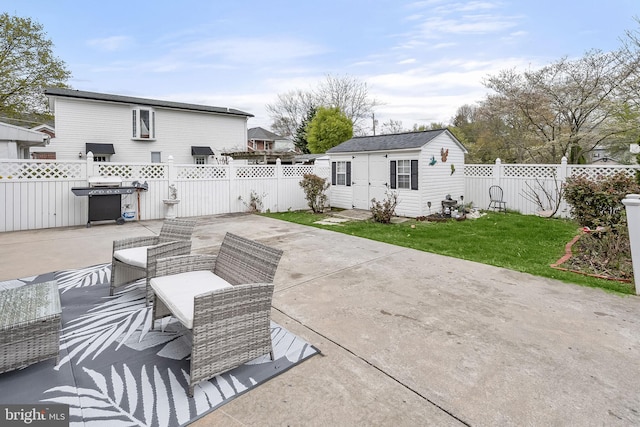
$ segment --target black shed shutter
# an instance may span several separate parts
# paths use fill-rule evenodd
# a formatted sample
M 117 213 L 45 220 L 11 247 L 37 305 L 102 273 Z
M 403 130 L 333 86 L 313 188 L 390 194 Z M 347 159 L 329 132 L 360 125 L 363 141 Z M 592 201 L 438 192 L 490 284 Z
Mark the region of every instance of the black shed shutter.
M 332 185 L 336 185 L 336 180 L 337 182 L 336 176 L 337 178 L 337 173 L 336 162 L 332 162 L 331 167 L 331 183 Z
M 396 161 L 390 161 L 390 187 L 391 189 L 395 189 L 397 188 L 396 179 Z
M 411 190 L 418 190 L 418 160 L 411 160 Z
M 347 162 L 346 163 L 346 186 L 351 186 L 351 162 L 349 161 Z

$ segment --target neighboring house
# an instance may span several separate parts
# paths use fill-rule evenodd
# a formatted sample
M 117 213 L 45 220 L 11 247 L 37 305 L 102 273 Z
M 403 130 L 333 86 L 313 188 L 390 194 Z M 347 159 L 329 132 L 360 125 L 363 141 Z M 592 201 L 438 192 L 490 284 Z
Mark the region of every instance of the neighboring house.
M 587 154 L 589 163 L 592 164 L 603 164 L 616 165 L 621 163 L 610 156 L 609 151 L 604 147 L 598 144 L 592 151 Z
M 327 151 L 330 157 L 332 171 L 331 206 L 341 208 L 370 209 L 372 198 L 381 201 L 385 199 L 387 191 L 393 191 L 399 193 L 396 215 L 410 217 L 424 216 L 441 211 L 441 202 L 449 195 L 458 201 L 465 193 L 464 169 L 466 149 L 455 136 L 445 129 L 376 136 L 355 137 Z
M 49 143 L 49 136 L 40 132 L 4 123 L 0 123 L 0 159 L 30 159 L 30 148 L 35 146 L 44 147 Z
M 132 162 L 165 162 L 171 155 L 176 163 L 188 163 L 205 164 L 213 160 L 213 156 L 228 148 L 246 146 L 247 136 L 247 120 L 252 114 L 234 109 L 99 93 L 56 88 L 44 90 L 50 102 L 50 108 L 55 117 L 55 137 L 46 151 L 54 151 L 57 159 L 66 160 L 84 158 L 90 150 L 97 161 Z
M 248 139 L 247 148 L 249 152 L 262 151 L 277 151 L 282 152 L 295 151 L 295 146 L 292 140 L 278 135 L 263 128 L 259 127 L 248 129 Z
M 34 159 L 52 160 L 56 160 L 56 153 L 52 151 L 43 151 L 38 148 L 34 149 L 31 149 L 30 157 Z M 40 132 L 47 135 L 50 139 L 55 138 L 55 129 L 50 125 L 46 124 L 42 124 L 31 128 L 31 130 Z
M 295 164 L 315 164 L 316 166 L 329 167 L 329 156 L 325 154 L 299 154 L 294 157 Z

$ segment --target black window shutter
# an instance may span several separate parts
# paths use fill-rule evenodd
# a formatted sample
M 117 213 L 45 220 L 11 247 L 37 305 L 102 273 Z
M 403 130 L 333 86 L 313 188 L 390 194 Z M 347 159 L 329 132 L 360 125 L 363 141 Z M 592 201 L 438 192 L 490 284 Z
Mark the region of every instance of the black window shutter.
M 418 160 L 411 160 L 411 190 L 418 190 Z
M 332 162 L 331 167 L 331 183 L 332 185 L 336 185 L 336 181 L 337 171 L 336 162 Z
M 349 161 L 347 162 L 346 163 L 346 186 L 351 186 L 351 162 Z
M 397 188 L 396 179 L 396 161 L 390 161 L 390 187 L 391 189 L 395 189 Z

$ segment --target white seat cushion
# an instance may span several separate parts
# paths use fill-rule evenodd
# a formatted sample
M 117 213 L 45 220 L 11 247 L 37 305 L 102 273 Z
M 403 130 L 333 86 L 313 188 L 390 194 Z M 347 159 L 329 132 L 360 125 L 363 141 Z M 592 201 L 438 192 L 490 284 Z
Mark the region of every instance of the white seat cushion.
M 144 246 L 140 247 L 137 247 L 118 250 L 114 252 L 114 258 L 122 262 L 130 265 L 139 267 L 146 268 L 147 262 L 147 250 L 148 246 Z
M 196 271 L 166 276 L 157 277 L 150 280 L 150 284 L 156 295 L 182 324 L 189 329 L 193 328 L 194 306 L 194 300 L 195 296 L 216 290 L 231 287 L 232 285 L 210 271 Z

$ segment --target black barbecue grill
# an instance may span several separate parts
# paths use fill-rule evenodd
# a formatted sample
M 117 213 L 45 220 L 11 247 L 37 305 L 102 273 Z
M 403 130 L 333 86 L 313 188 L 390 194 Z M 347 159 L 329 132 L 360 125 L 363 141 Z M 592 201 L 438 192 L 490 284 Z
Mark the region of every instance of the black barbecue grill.
M 96 221 L 115 220 L 117 224 L 121 225 L 125 222 L 122 216 L 122 205 L 121 196 L 124 194 L 133 194 L 139 187 L 129 187 L 122 186 L 122 180 L 118 177 L 90 177 L 88 180 L 89 187 L 74 187 L 70 190 L 77 196 L 88 196 L 88 218 L 87 227 L 90 227 L 92 221 Z

